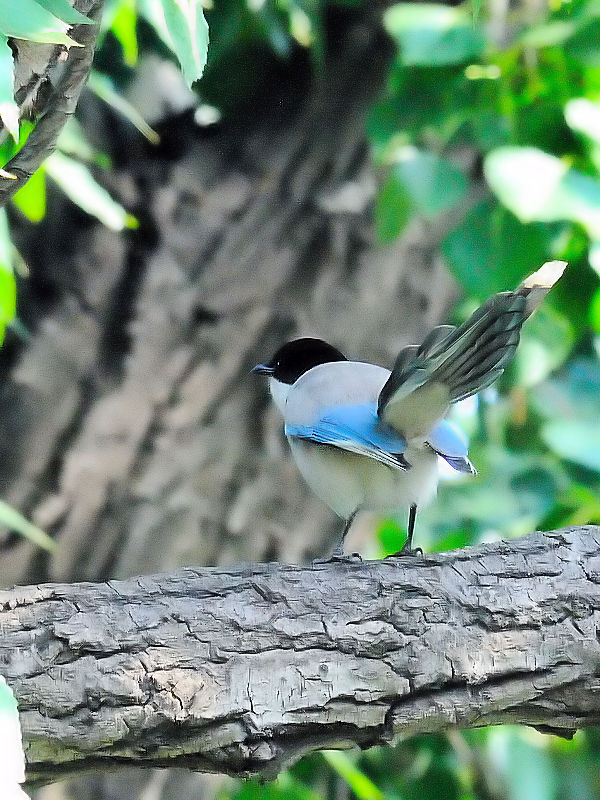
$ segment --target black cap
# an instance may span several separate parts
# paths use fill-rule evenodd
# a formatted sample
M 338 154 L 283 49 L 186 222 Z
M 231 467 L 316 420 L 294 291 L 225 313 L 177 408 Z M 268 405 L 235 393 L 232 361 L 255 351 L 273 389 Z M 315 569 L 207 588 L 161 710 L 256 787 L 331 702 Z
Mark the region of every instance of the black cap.
M 306 337 L 291 341 L 282 346 L 267 363 L 257 365 L 252 369 L 253 373 L 271 376 L 283 383 L 291 385 L 297 381 L 299 377 L 312 368 L 321 364 L 339 361 L 347 361 L 346 357 L 336 348 L 321 339 L 310 338 Z

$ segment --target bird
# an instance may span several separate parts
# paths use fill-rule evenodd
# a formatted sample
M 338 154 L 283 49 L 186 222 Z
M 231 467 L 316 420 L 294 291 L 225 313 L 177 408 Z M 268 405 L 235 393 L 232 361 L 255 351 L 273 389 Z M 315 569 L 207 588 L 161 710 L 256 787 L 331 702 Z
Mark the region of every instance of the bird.
M 488 299 L 460 326 L 442 325 L 433 328 L 420 345 L 406 345 L 399 353 L 391 370 L 371 363 L 349 360 L 338 348 L 321 339 L 305 337 L 284 343 L 266 363 L 257 364 L 251 372 L 268 377 L 271 397 L 283 416 L 284 430 L 298 469 L 314 493 L 345 521 L 341 538 L 331 557 L 334 561 L 344 559 L 343 542 L 357 514 L 367 510 L 395 516 L 408 510 L 407 540 L 399 555 L 414 553 L 413 540 L 417 510 L 432 501 L 437 491 L 440 457 L 459 473 L 477 473 L 468 456 L 468 441 L 460 429 L 446 417 L 452 405 L 487 388 L 500 376 L 516 352 L 522 325 L 560 278 L 567 264 L 563 261 L 547 262 L 512 291 L 499 292 Z

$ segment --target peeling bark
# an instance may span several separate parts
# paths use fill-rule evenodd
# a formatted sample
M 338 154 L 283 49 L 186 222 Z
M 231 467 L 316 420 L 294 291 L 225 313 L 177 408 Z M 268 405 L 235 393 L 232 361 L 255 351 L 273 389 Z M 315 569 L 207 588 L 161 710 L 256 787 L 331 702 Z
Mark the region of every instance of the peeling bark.
M 326 747 L 369 746 L 416 734 L 501 723 L 522 723 L 570 735 L 573 729 L 600 724 L 600 528 L 587 526 L 450 552 L 372 562 L 322 564 L 305 567 L 275 564 L 250 564 L 228 569 L 188 568 L 177 573 L 101 583 L 39 585 L 0 592 L 0 668 L 16 694 L 20 708 L 30 780 L 49 780 L 84 770 L 130 765 L 187 767 L 197 770 L 269 777 L 310 750 Z

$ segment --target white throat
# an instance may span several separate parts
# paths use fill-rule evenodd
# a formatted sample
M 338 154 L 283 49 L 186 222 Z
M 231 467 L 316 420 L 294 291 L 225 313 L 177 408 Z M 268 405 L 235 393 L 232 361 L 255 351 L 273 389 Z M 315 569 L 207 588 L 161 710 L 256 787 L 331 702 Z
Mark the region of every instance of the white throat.
M 292 385 L 281 382 L 275 378 L 271 377 L 269 380 L 269 389 L 274 402 L 282 415 L 284 414 L 287 397 Z

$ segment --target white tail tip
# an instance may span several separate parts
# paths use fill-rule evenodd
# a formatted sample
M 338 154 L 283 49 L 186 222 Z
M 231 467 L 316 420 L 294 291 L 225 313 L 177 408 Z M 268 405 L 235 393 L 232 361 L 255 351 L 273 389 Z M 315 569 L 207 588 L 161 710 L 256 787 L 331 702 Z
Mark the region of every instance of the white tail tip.
M 552 261 L 546 263 L 535 272 L 523 281 L 519 288 L 543 288 L 550 289 L 559 279 L 562 275 L 566 267 L 568 262 L 562 261 Z

